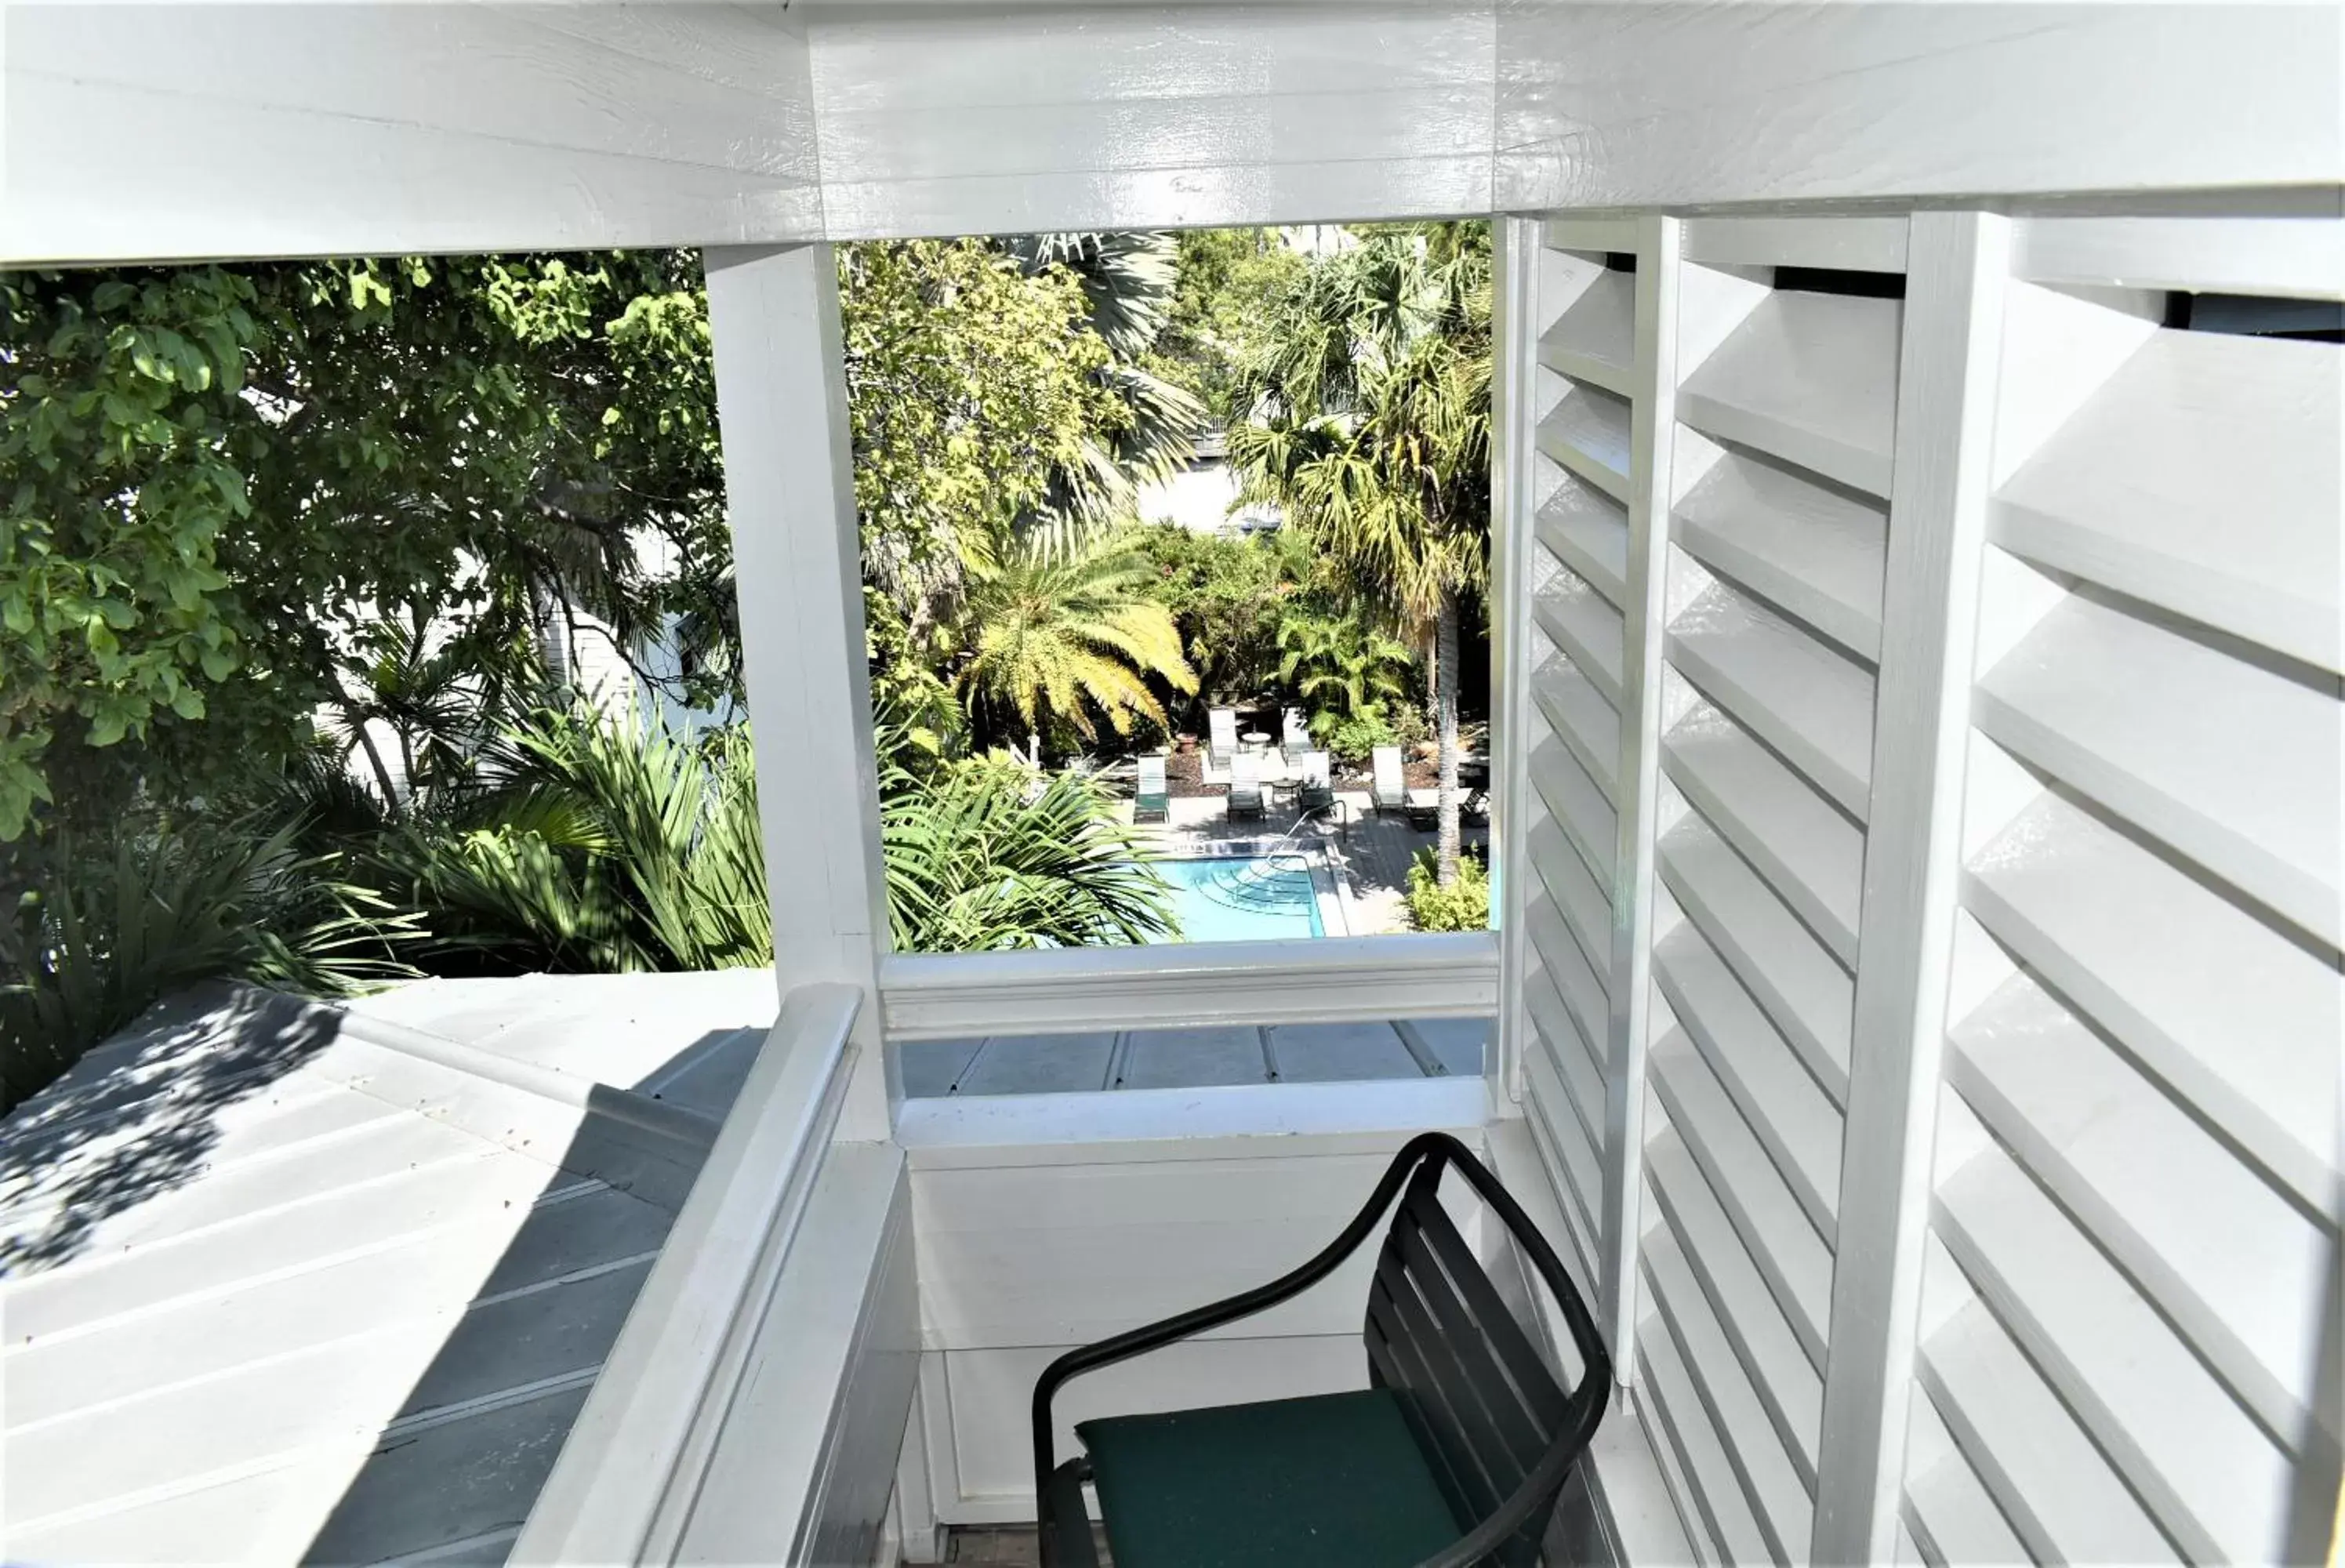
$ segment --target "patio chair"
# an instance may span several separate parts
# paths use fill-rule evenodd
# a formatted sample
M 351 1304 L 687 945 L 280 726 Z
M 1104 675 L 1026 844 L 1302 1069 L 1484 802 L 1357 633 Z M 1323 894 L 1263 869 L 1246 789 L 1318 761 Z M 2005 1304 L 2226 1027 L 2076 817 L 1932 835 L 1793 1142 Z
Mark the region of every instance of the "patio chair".
M 1134 799 L 1134 820 L 1166 820 L 1169 813 L 1165 755 L 1160 754 L 1141 756 L 1138 760 L 1138 774 Z
M 1281 746 L 1291 757 L 1311 749 L 1311 740 L 1303 713 L 1299 708 L 1289 706 L 1283 709 Z
M 1433 831 L 1438 826 L 1439 792 L 1436 787 L 1409 787 L 1404 794 L 1404 814 L 1411 827 L 1420 831 Z
M 1399 809 L 1405 805 L 1406 794 L 1401 748 L 1397 746 L 1376 746 L 1372 751 L 1371 800 L 1374 809 L 1380 813 Z
M 1215 708 L 1209 711 L 1209 763 L 1216 769 L 1228 770 L 1238 750 L 1237 715 L 1234 708 Z
M 1330 810 L 1335 805 L 1335 798 L 1331 777 L 1331 758 L 1325 751 L 1304 750 L 1295 754 L 1294 760 L 1297 772 L 1296 806 L 1301 814 L 1305 814 Z
M 1558 1496 L 1603 1417 L 1613 1373 L 1589 1310 L 1552 1249 L 1499 1181 L 1454 1137 L 1426 1132 L 1405 1145 L 1357 1215 L 1324 1251 L 1286 1276 L 1257 1289 L 1066 1353 L 1044 1370 L 1034 1391 L 1032 1416 L 1041 1553 L 1045 1568 L 1098 1568 L 1082 1485 L 1093 1482 L 1115 1568 L 1462 1568 L 1480 1564 L 1531 1568 Z M 1107 1417 L 1077 1425 L 1084 1453 L 1060 1465 L 1054 1458 L 1052 1398 L 1072 1378 L 1192 1338 L 1285 1301 L 1329 1277 L 1366 1239 L 1398 1197 L 1369 1290 L 1364 1330 L 1368 1386 L 1364 1390 L 1161 1414 Z M 1444 1168 L 1455 1168 L 1493 1213 L 1560 1309 L 1583 1370 L 1576 1390 L 1563 1391 L 1437 1195 Z
M 1254 753 L 1239 753 L 1233 756 L 1226 809 L 1228 816 L 1233 819 L 1243 816 L 1260 817 L 1265 814 L 1264 790 L 1262 779 L 1262 758 Z

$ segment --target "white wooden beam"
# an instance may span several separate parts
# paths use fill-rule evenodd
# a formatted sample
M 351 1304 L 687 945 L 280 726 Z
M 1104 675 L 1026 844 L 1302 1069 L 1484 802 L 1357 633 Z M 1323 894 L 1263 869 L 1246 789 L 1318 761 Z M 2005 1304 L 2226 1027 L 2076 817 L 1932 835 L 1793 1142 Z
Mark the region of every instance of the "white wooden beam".
M 1535 882 L 1528 846 L 1530 814 L 1529 751 L 1533 742 L 1530 657 L 1538 328 L 1537 291 L 1541 235 L 1537 220 L 1503 217 L 1495 221 L 1493 298 L 1492 582 L 1492 736 L 1497 772 L 1490 839 L 1496 850 L 1494 898 L 1501 985 L 1492 1071 L 1494 1105 L 1508 1105 L 1521 1099 L 1528 1021 L 1521 984 L 1529 961 L 1523 922 Z
M 1933 1151 L 1961 868 L 1961 815 L 2009 246 L 2009 220 L 1980 213 L 1920 213 L 1912 219 L 1883 611 L 1883 631 L 1853 1039 L 1812 1560 L 1820 1564 L 1885 1563 L 1895 1552 L 1930 1200 Z
M 1679 292 L 1684 226 L 1676 218 L 1655 216 L 1639 219 L 1625 613 L 1623 617 L 1619 788 L 1613 873 L 1609 1007 L 1607 1031 L 1600 1319 L 1613 1352 L 1616 1373 L 1624 1384 L 1634 1380 L 1647 1056 L 1651 1028 L 1655 845 L 1659 831 L 1662 669 L 1677 413 Z
M 878 962 L 891 942 L 878 836 L 877 786 L 840 319 L 833 252 L 827 245 L 784 249 L 712 249 L 705 258 L 748 706 L 757 755 L 760 815 L 775 928 L 777 974 L 782 993 L 813 982 L 855 986 L 867 1001 L 855 1024 L 859 1060 L 841 1136 L 885 1139 L 889 1110 L 878 1000 Z

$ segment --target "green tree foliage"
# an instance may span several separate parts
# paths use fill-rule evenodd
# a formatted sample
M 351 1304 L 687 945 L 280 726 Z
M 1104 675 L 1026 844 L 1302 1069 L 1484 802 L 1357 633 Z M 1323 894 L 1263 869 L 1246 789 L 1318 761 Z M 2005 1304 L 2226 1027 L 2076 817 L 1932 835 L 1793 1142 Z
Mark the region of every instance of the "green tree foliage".
M 1490 356 L 1490 269 L 1487 225 L 1463 224 L 1367 231 L 1353 248 L 1318 258 L 1277 303 L 1264 341 L 1241 366 L 1240 400 L 1248 421 L 1231 430 L 1230 449 L 1249 498 L 1277 502 L 1362 602 L 1387 607 L 1396 630 L 1411 642 L 1434 641 L 1434 689 L 1439 751 L 1439 876 L 1445 886 L 1456 879 L 1459 841 L 1457 737 L 1460 597 L 1487 584 Z
M 1340 725 L 1380 712 L 1385 703 L 1401 701 L 1408 695 L 1407 673 L 1414 661 L 1407 648 L 1355 612 L 1325 614 L 1299 609 L 1281 622 L 1279 680 L 1314 707 L 1310 728 L 1323 741 Z
M 1301 539 L 1280 532 L 1239 537 L 1196 533 L 1174 525 L 1159 524 L 1141 531 L 1136 539 L 1156 572 L 1152 593 L 1174 616 L 1187 657 L 1199 675 L 1198 692 L 1206 701 L 1233 701 L 1254 696 L 1272 680 L 1280 658 L 1276 629 L 1314 567 Z
M 1178 274 L 1175 296 L 1155 352 L 1163 374 L 1200 400 L 1213 425 L 1223 427 L 1245 417 L 1238 404 L 1241 362 L 1259 348 L 1275 303 L 1293 288 L 1308 265 L 1303 254 L 1286 244 L 1275 228 L 1189 230 L 1178 235 Z
M 1169 729 L 1167 715 L 1149 683 L 1152 677 L 1184 693 L 1195 690 L 1196 675 L 1183 658 L 1174 618 L 1150 594 L 1150 563 L 1124 534 L 1117 532 L 1063 546 L 1033 535 L 1011 544 L 1004 557 L 973 570 L 964 634 L 969 652 L 958 679 L 972 705 L 989 703 L 1016 717 L 1033 739 L 1038 761 L 1041 732 L 1054 718 L 1095 741 L 1099 714 L 1117 734 L 1130 734 L 1137 719 Z
M 36 811 L 103 820 L 143 785 L 160 799 L 206 792 L 232 771 L 298 750 L 316 706 L 339 694 L 338 668 L 351 627 L 413 605 L 456 611 L 508 636 L 540 631 L 548 602 L 568 602 L 630 632 L 695 600 L 691 576 L 725 554 L 706 317 L 690 254 L 641 253 L 590 258 L 418 259 L 6 275 L 0 296 L 0 840 L 20 836 Z M 664 536 L 685 568 L 664 580 L 645 567 L 641 539 Z

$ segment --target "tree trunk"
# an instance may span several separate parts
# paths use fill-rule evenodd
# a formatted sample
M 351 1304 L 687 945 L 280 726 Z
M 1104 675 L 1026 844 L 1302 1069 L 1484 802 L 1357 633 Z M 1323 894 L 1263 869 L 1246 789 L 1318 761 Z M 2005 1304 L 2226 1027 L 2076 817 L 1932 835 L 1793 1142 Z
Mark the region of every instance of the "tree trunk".
M 1436 632 L 1435 697 L 1438 752 L 1437 882 L 1444 889 L 1455 885 L 1458 876 L 1461 838 L 1458 781 L 1458 602 L 1455 592 L 1443 594 Z
M 368 720 L 360 717 L 352 725 L 357 743 L 369 763 L 383 794 L 386 812 L 394 818 L 400 814 L 401 801 L 383 758 L 367 729 Z

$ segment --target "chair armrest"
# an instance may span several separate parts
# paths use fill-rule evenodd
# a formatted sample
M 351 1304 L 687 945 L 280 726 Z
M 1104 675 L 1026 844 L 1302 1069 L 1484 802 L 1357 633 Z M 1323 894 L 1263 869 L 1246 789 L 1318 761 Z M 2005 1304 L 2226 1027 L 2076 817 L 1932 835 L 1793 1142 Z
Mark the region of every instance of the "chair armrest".
M 1052 1472 L 1044 1492 L 1038 1499 L 1038 1541 L 1044 1562 L 1053 1568 L 1101 1568 L 1081 1485 L 1090 1467 L 1084 1460 L 1071 1460 Z

